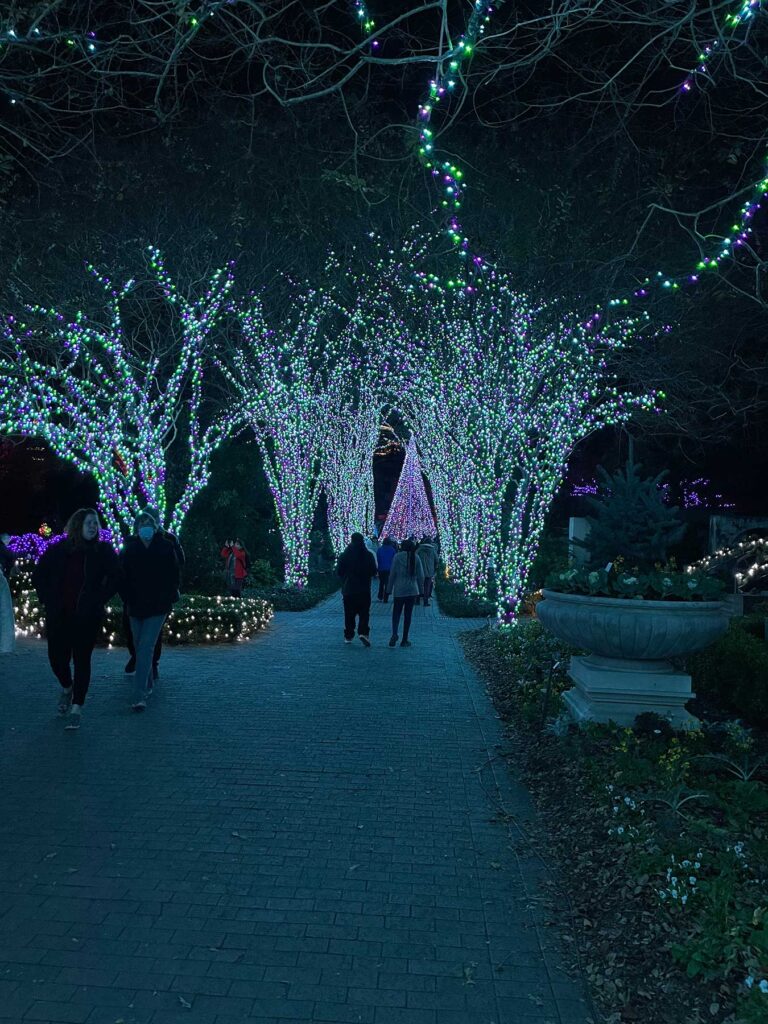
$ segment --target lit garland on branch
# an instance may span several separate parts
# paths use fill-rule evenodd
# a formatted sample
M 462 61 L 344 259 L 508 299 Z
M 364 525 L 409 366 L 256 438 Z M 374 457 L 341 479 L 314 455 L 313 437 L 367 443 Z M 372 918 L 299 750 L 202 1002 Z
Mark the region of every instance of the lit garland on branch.
M 455 162 L 438 158 L 436 151 L 436 134 L 432 126 L 433 116 L 438 106 L 449 100 L 462 80 L 462 67 L 471 58 L 491 19 L 504 0 L 475 0 L 465 32 L 438 63 L 438 69 L 429 83 L 428 94 L 419 105 L 419 157 L 441 189 L 440 207 L 447 219 L 447 233 L 462 259 L 462 267 L 444 282 L 448 288 L 474 291 L 478 283 L 477 276 L 470 276 L 470 269 L 487 272 L 488 264 L 480 254 L 470 254 L 469 240 L 458 221 L 465 191 L 464 172 Z M 702 256 L 693 270 L 681 275 L 670 275 L 660 270 L 644 279 L 641 284 L 608 301 L 608 306 L 628 306 L 633 299 L 645 299 L 654 290 L 677 292 L 686 284 L 696 284 L 707 273 L 718 269 L 725 260 L 732 259 L 747 244 L 753 232 L 752 223 L 768 190 L 768 173 L 754 183 L 751 198 L 740 209 L 729 232 L 718 242 L 718 251 Z M 750 22 L 755 15 L 764 9 L 763 0 L 740 0 L 737 10 L 725 15 L 725 26 L 733 32 Z M 681 85 L 681 92 L 691 92 L 696 76 L 708 73 L 707 64 L 715 54 L 723 52 L 715 39 L 699 54 L 698 63 Z M 372 31 L 373 23 L 364 3 L 354 0 L 358 19 Z
M 293 293 L 288 310 L 275 327 L 270 326 L 260 297 L 253 295 L 249 304 L 238 313 L 244 339 L 228 365 L 219 364 L 239 398 L 242 415 L 254 431 L 277 514 L 283 544 L 285 583 L 290 586 L 304 586 L 308 580 L 310 536 L 321 487 L 320 476 L 326 430 L 326 399 L 333 368 L 345 358 L 343 332 L 346 322 L 342 310 L 328 292 L 309 289 L 302 294 Z
M 382 538 L 390 537 L 400 542 L 408 538 L 419 540 L 425 537 L 433 537 L 435 533 L 435 521 L 425 489 L 415 436 L 412 436 L 406 448 L 405 458 L 391 506 L 384 526 L 381 533 Z
M 723 55 L 725 48 L 720 46 L 720 39 L 715 39 L 708 44 L 698 56 L 698 62 L 696 67 L 690 71 L 680 87 L 681 92 L 687 93 L 692 91 L 694 85 L 703 76 L 707 76 L 711 79 L 709 65 L 713 57 Z M 739 10 L 725 15 L 725 28 L 731 30 L 732 34 L 744 24 L 749 24 L 754 16 L 763 6 L 763 0 L 740 0 Z
M 55 309 L 37 305 L 26 308 L 33 324 L 5 316 L 0 329 L 0 432 L 44 439 L 57 455 L 95 478 L 99 487 L 99 508 L 116 542 L 124 531 L 129 533 L 138 510 L 146 504 L 159 508 L 163 522 L 178 534 L 193 500 L 209 480 L 211 456 L 237 425 L 234 415 L 211 407 L 204 390 L 204 377 L 209 361 L 205 353 L 233 284 L 232 264 L 213 273 L 205 293 L 192 303 L 181 295 L 166 270 L 160 252 L 152 246 L 149 251 L 151 271 L 166 301 L 179 313 L 181 339 L 174 339 L 167 374 L 163 380 L 165 359 L 153 353 L 146 358 L 127 341 L 122 324 L 122 304 L 135 283 L 131 280 L 118 289 L 92 266 L 87 268 L 107 294 L 109 324 L 103 328 L 80 311 L 70 320 Z M 171 514 L 167 508 L 166 479 L 168 450 L 179 435 L 185 436 L 186 474 L 180 495 Z

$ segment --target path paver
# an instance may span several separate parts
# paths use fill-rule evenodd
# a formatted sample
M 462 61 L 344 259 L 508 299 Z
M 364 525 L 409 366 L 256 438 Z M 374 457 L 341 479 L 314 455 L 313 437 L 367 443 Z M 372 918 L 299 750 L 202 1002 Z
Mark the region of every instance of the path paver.
M 463 657 L 457 637 L 469 624 L 443 618 L 436 607 L 415 609 L 412 649 L 387 648 L 389 605 L 373 604 L 372 649 L 342 643 L 340 598 L 336 596 L 308 614 L 279 614 L 269 630 L 248 644 L 202 649 L 166 648 L 159 689 L 146 715 L 131 715 L 122 649 L 95 652 L 93 685 L 79 733 L 66 732 L 54 713 L 57 695 L 41 644 L 24 640 L 17 655 L 0 659 L 2 790 L 0 805 L 0 1023 L 42 1021 L 70 1024 L 220 1024 L 307 1021 L 343 1024 L 586 1024 L 580 985 L 562 972 L 555 929 L 546 926 L 535 898 L 542 866 L 495 817 L 501 807 L 523 821 L 532 814 L 527 794 L 496 756 L 502 729 L 481 684 Z

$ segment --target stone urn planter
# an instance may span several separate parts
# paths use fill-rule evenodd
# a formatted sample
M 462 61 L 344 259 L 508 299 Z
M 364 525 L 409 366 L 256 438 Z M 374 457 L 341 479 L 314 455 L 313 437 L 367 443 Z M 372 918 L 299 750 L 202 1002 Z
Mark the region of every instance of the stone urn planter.
M 729 615 L 720 601 L 687 602 L 639 600 L 559 593 L 545 589 L 535 611 L 542 624 L 563 641 L 588 652 L 586 656 L 572 656 L 569 674 L 575 686 L 562 695 L 574 720 L 612 721 L 620 725 L 630 725 L 641 712 L 653 712 L 667 718 L 675 729 L 693 727 L 698 721 L 685 710 L 685 703 L 694 696 L 689 675 L 675 670 L 669 660 L 697 652 L 716 640 L 728 627 Z

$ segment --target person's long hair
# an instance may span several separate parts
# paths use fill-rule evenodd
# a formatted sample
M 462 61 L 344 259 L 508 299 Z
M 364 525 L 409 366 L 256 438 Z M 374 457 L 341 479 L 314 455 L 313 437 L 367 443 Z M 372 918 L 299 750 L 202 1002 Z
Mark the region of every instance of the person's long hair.
M 84 521 L 89 515 L 94 515 L 97 521 L 99 532 L 101 529 L 101 524 L 97 512 L 92 508 L 81 508 L 74 512 L 66 523 L 65 530 L 67 541 L 72 547 L 77 548 L 85 547 L 87 543 L 83 537 L 82 529 Z M 95 539 L 98 540 L 98 532 Z
M 401 547 L 401 551 L 407 553 L 407 573 L 409 577 L 414 577 L 416 574 L 416 549 L 414 543 L 410 540 L 407 539 L 402 542 Z

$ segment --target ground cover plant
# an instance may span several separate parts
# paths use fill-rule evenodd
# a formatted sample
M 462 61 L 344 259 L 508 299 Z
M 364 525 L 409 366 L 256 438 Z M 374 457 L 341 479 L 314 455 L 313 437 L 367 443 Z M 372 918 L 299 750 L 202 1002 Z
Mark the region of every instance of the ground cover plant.
M 595 1002 L 610 1024 L 639 1021 L 649 1024 L 759 1024 L 768 1016 L 768 736 L 728 715 L 725 708 L 695 731 L 676 735 L 665 720 L 653 715 L 639 716 L 633 729 L 591 724 L 578 729 L 560 714 L 559 695 L 569 685 L 566 674 L 568 653 L 533 619 L 508 630 L 486 629 L 464 635 L 465 650 L 486 680 L 496 709 L 508 725 L 509 756 L 531 790 L 541 813 L 537 823 L 527 827 L 529 839 L 553 864 L 548 889 L 557 918 L 566 920 L 565 937 L 573 966 L 582 968 Z M 549 688 L 549 708 L 543 705 Z

